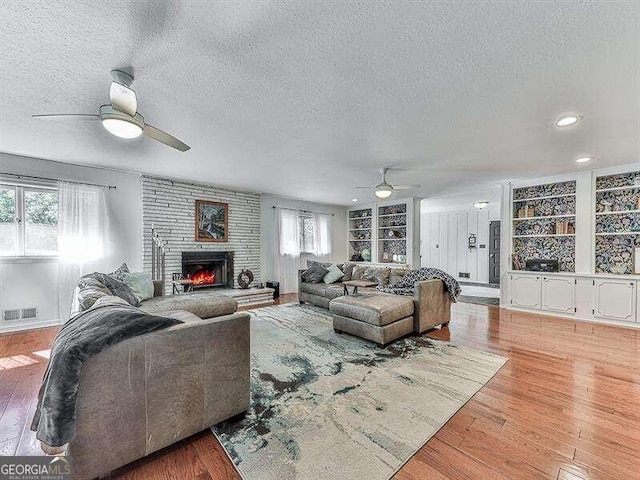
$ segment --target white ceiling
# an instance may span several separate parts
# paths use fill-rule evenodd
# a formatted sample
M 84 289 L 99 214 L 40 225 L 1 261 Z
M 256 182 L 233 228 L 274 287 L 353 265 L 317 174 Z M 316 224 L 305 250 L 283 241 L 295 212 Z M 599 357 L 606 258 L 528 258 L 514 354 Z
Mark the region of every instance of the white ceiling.
M 421 183 L 423 188 L 406 194 L 428 198 L 441 198 L 508 179 L 518 179 L 640 161 L 640 1 L 485 2 L 474 1 L 400 2 L 293 1 L 190 2 L 2 0 L 0 11 L 0 151 L 86 165 L 99 165 L 229 186 L 335 204 L 350 204 L 354 196 L 368 202 L 373 194 L 352 187 L 377 183 L 379 166 L 402 167 L 389 173 L 390 182 Z M 132 67 L 140 111 L 148 122 L 177 136 L 193 148 L 184 154 L 146 138 L 127 141 L 110 136 L 96 121 L 32 120 L 34 113 L 96 113 L 100 105 L 108 102 L 111 68 Z M 554 127 L 554 118 L 567 111 L 585 116 L 579 127 L 561 131 Z M 585 153 L 598 158 L 590 165 L 578 167 L 571 160 Z

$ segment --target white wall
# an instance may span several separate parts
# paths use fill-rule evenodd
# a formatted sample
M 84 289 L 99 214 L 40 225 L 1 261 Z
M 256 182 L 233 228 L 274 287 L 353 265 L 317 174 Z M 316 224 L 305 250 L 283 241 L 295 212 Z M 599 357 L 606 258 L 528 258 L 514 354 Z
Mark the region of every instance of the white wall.
M 132 269 L 139 270 L 142 266 L 142 223 L 140 179 L 139 175 L 103 169 L 73 165 L 45 160 L 0 153 L 0 173 L 9 173 L 116 186 L 116 190 L 109 190 L 107 197 L 110 220 L 110 242 L 112 247 L 107 264 L 114 267 L 125 261 Z M 45 322 L 55 320 L 58 316 L 57 263 L 50 261 L 21 261 L 0 261 L 0 309 L 39 306 L 39 321 Z
M 489 229 L 490 221 L 500 220 L 500 203 L 493 202 L 485 209 L 462 210 L 433 213 L 421 213 L 421 262 L 422 266 L 438 268 L 457 278 L 460 272 L 470 272 L 470 278 L 461 280 L 489 283 Z M 478 248 L 468 249 L 468 238 L 471 233 L 476 235 Z
M 271 253 L 275 251 L 276 239 L 276 219 L 274 206 L 302 210 L 333 214 L 332 221 L 332 250 L 331 261 L 338 262 L 343 262 L 347 260 L 347 211 L 346 207 L 319 204 L 296 200 L 263 193 L 261 210 L 262 236 L 261 261 L 264 280 L 271 280 L 282 281 L 282 279 L 275 278 L 273 265 L 274 259 Z M 301 267 L 305 265 L 306 258 L 301 256 Z

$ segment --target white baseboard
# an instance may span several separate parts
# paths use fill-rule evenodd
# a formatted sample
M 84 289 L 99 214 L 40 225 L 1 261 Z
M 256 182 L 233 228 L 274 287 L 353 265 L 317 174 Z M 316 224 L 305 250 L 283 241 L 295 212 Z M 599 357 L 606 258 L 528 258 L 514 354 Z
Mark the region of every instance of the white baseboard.
M 595 323 L 613 326 L 623 327 L 636 329 L 640 329 L 640 322 L 630 321 L 623 321 L 610 319 L 590 318 L 545 311 L 520 308 L 509 305 L 500 305 L 500 308 L 511 311 L 527 313 L 531 314 L 548 316 L 582 322 Z
M 60 319 L 51 319 L 53 320 L 32 321 L 4 323 L 0 326 L 0 334 L 21 331 L 43 328 L 60 325 L 62 323 Z

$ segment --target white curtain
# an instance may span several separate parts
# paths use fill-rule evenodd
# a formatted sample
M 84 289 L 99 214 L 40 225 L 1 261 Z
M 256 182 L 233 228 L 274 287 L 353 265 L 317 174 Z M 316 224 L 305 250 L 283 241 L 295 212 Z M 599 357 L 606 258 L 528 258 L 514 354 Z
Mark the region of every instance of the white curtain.
M 297 291 L 297 283 L 298 271 L 301 267 L 300 248 L 300 233 L 298 221 L 299 211 L 283 208 L 275 208 L 275 215 L 276 235 L 275 250 L 271 256 L 275 278 L 280 282 L 280 290 L 283 294 Z
M 299 257 L 300 253 L 300 233 L 298 220 L 299 216 L 299 212 L 295 210 L 280 208 L 276 208 L 277 220 L 277 238 L 279 247 L 278 251 L 280 255 L 289 255 L 295 257 Z
M 330 215 L 319 213 L 313 213 L 314 223 L 314 252 L 319 261 L 328 261 L 332 252 L 331 243 L 331 222 L 332 218 Z
M 64 321 L 68 319 L 70 312 L 72 296 L 78 280 L 81 276 L 94 271 L 104 271 L 108 246 L 108 215 L 106 201 L 106 188 L 102 187 L 59 181 L 58 186 L 58 221 L 59 243 L 59 282 L 58 289 L 60 319 Z

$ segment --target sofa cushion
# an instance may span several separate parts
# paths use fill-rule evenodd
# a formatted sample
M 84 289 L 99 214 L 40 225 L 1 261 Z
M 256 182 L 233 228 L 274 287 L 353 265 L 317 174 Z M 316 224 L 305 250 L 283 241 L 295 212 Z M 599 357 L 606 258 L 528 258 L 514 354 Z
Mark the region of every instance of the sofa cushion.
M 408 274 L 410 271 L 409 269 L 393 268 L 391 269 L 390 270 L 389 285 L 394 285 L 400 282 L 404 276 Z
M 344 288 L 341 283 L 337 284 L 334 284 L 328 285 L 325 291 L 324 297 L 329 299 L 331 300 L 335 298 L 337 298 L 344 295 Z
M 230 297 L 224 295 L 213 293 L 191 293 L 189 294 L 181 294 L 159 297 L 155 297 L 141 302 L 140 309 L 148 313 L 161 315 L 164 312 L 183 310 L 194 314 L 202 319 L 211 318 L 234 313 L 237 309 L 237 302 Z
M 351 280 L 361 280 L 364 278 L 362 278 L 364 274 L 368 267 L 364 265 L 356 264 L 353 269 L 352 275 L 351 276 Z
M 316 283 L 302 282 L 299 287 L 300 292 L 324 297 L 326 293 L 328 286 L 323 283 Z
M 314 283 L 318 283 L 322 282 L 323 278 L 330 271 L 319 264 L 315 263 L 310 267 L 302 273 L 302 280 L 305 282 Z
M 145 300 L 152 298 L 154 295 L 154 285 L 150 273 L 146 272 L 132 272 L 123 274 L 123 282 L 131 288 L 139 302 Z
M 357 265 L 349 262 L 345 262 L 342 266 L 342 270 L 344 273 L 344 277 L 343 275 L 342 281 L 347 281 L 352 280 L 353 269 Z
M 330 305 L 330 311 L 337 315 L 358 320 L 367 323 L 378 326 L 383 326 L 399 320 L 413 315 L 414 311 L 414 304 L 412 300 L 406 297 L 393 295 L 363 293 L 361 294 L 344 296 L 331 300 Z
M 378 285 L 385 286 L 389 284 L 390 269 L 385 267 L 370 267 L 366 268 L 362 276 L 362 280 L 366 280 L 378 283 Z
M 327 267 L 328 272 L 323 278 L 323 282 L 327 284 L 331 284 L 341 279 L 344 275 L 343 271 L 337 266 L 333 264 Z

